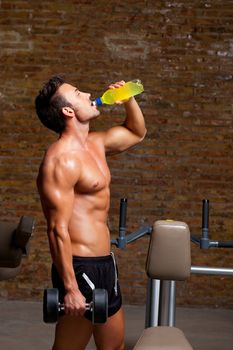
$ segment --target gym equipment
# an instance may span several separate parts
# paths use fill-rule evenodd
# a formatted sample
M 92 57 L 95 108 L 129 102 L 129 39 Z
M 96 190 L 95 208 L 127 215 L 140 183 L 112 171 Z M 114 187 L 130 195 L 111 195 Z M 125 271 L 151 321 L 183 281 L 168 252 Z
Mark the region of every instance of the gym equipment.
M 107 321 L 108 313 L 108 295 L 106 289 L 93 289 L 92 300 L 89 304 L 86 304 L 86 310 L 92 311 L 92 324 L 102 324 Z M 53 323 L 57 322 L 59 316 L 59 312 L 64 310 L 64 304 L 59 303 L 59 293 L 58 289 L 54 288 L 49 288 L 44 290 L 43 307 L 43 321 L 46 323 Z
M 154 227 L 150 226 L 143 226 L 138 230 L 130 234 L 126 235 L 126 231 L 127 203 L 127 198 L 122 198 L 120 202 L 120 206 L 119 227 L 119 236 L 115 239 L 111 240 L 111 244 L 116 246 L 118 248 L 125 248 L 127 244 L 132 242 L 142 237 L 147 234 L 151 234 Z
M 146 270 L 148 277 L 145 329 L 134 348 L 135 350 L 158 349 L 181 349 L 188 350 L 192 348 L 185 337 L 182 331 L 175 327 L 176 287 L 176 280 L 184 280 L 188 278 L 190 273 L 202 274 L 227 275 L 233 275 L 233 268 L 226 268 L 195 266 L 191 266 L 190 251 L 190 241 L 199 245 L 201 249 L 206 249 L 214 247 L 229 248 L 233 248 L 233 241 L 214 241 L 209 239 L 209 200 L 203 200 L 202 215 L 202 234 L 200 238 L 190 235 L 187 224 L 171 220 L 162 220 L 155 222 L 154 227 L 148 226 L 144 227 L 133 233 L 126 235 L 126 219 L 127 199 L 121 199 L 120 213 L 119 237 L 111 241 L 119 248 L 123 248 L 129 243 L 147 234 L 151 235 L 146 266 Z
M 191 236 L 191 241 L 196 244 L 200 246 L 201 249 L 218 248 L 233 248 L 233 241 L 211 240 L 209 238 L 209 200 L 205 199 L 202 202 L 202 234 L 200 238 L 198 238 L 195 236 Z
M 183 281 L 190 277 L 191 264 L 190 243 L 190 234 L 188 226 L 184 222 L 159 220 L 155 222 L 153 227 L 153 231 L 151 235 L 146 265 L 146 271 L 149 278 L 152 279 L 160 280 L 160 289 L 158 315 L 158 319 L 159 327 L 148 326 L 143 332 L 139 340 L 134 348 L 136 350 L 148 349 L 153 343 L 153 349 L 168 349 L 191 350 L 192 348 L 188 341 L 181 330 L 173 326 L 168 327 L 167 318 L 170 316 L 174 317 L 174 314 L 171 314 L 170 305 L 165 301 L 168 297 L 167 292 L 167 286 L 170 280 L 176 280 Z
M 0 222 L 0 280 L 5 280 L 16 276 L 20 270 L 21 263 L 22 261 L 22 257 L 27 256 L 28 252 L 29 240 L 32 236 L 35 225 L 35 221 L 33 217 L 22 216 L 18 224 L 14 223 L 4 222 Z

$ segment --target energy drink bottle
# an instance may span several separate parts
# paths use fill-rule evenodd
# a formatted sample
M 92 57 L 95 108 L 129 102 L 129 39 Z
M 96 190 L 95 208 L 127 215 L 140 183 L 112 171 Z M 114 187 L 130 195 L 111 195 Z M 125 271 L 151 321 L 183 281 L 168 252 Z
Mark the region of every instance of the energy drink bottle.
M 140 80 L 134 80 L 127 82 L 122 86 L 118 88 L 110 89 L 109 89 L 103 93 L 102 97 L 98 97 L 93 103 L 95 105 L 100 106 L 104 104 L 113 104 L 117 101 L 121 101 L 126 100 L 133 96 L 137 95 L 143 92 L 144 88 Z

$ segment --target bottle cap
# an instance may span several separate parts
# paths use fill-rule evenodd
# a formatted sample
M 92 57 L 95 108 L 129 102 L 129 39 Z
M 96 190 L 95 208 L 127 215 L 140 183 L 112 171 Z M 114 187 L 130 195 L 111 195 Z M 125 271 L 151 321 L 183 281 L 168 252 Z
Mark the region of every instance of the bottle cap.
M 137 84 L 142 84 L 141 80 L 139 79 L 134 79 L 130 81 Z
M 97 98 L 96 98 L 95 102 L 97 106 L 101 106 L 103 104 L 100 97 L 99 97 Z

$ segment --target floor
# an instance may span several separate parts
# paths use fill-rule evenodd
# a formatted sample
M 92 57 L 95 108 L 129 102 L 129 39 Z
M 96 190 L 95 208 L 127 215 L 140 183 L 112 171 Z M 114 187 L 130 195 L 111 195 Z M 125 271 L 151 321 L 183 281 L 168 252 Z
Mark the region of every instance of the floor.
M 42 304 L 37 302 L 9 301 L 0 300 L 0 350 L 50 350 L 53 341 L 54 325 L 50 325 L 42 323 Z M 211 309 L 177 308 L 176 325 L 183 330 L 194 349 L 201 350 L 233 350 L 233 310 Z M 145 310 L 143 306 L 131 306 L 125 305 L 126 323 L 126 350 L 131 350 L 139 337 L 140 334 L 144 327 Z M 89 350 L 94 350 L 95 348 L 93 340 L 91 340 L 87 348 Z

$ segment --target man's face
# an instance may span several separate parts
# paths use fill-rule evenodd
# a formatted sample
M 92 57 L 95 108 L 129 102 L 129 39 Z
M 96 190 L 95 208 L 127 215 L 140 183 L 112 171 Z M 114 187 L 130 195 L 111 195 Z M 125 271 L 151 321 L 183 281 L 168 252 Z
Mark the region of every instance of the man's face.
M 58 90 L 58 94 L 62 95 L 72 106 L 73 111 L 74 110 L 76 118 L 81 122 L 86 122 L 99 116 L 100 113 L 96 107 L 97 106 L 93 106 L 90 99 L 91 95 L 88 93 L 82 92 L 78 90 L 78 88 L 66 83 L 65 83 L 60 86 Z

